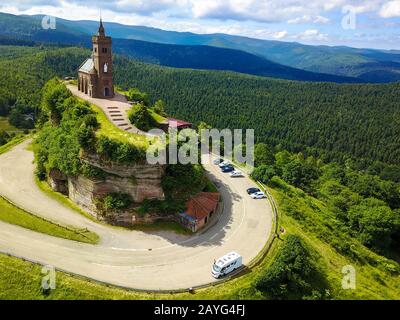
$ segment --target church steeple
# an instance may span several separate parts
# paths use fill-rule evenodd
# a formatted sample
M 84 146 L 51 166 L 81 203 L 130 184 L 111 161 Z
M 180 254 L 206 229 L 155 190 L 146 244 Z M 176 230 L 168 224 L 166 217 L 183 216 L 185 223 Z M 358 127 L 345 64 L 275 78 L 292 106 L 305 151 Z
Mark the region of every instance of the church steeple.
M 100 18 L 100 25 L 98 31 L 98 35 L 104 37 L 105 35 L 105 30 L 103 25 L 102 18 Z

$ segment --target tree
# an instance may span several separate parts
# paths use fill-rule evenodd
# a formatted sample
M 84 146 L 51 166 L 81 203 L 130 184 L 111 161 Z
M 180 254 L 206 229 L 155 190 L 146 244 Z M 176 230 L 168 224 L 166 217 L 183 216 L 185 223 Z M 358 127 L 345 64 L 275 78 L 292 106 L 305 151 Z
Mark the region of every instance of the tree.
M 306 295 L 310 295 L 315 288 L 311 285 L 311 278 L 317 274 L 316 269 L 312 262 L 311 256 L 307 248 L 299 236 L 293 235 L 289 235 L 286 239 L 277 256 L 270 266 L 265 270 L 260 278 L 256 283 L 256 288 L 268 294 L 273 299 L 277 299 L 302 298 Z
M 263 183 L 268 184 L 272 177 L 276 175 L 276 171 L 275 170 L 272 166 L 262 165 L 256 168 L 255 168 L 251 175 L 253 179 L 257 180 L 255 181 L 260 181 Z
M 61 82 L 58 78 L 53 78 L 47 82 L 43 89 L 41 105 L 42 110 L 49 115 L 53 122 L 56 124 L 60 122 L 62 114 L 64 111 L 66 106 L 64 103 L 66 99 L 72 96 L 71 92 Z
M 148 94 L 140 91 L 139 89 L 135 88 L 131 88 L 128 92 L 127 94 L 128 100 L 134 102 L 145 105 L 145 106 L 149 107 L 151 103 L 150 99 Z
M 254 157 L 255 167 L 257 167 L 263 165 L 274 165 L 275 161 L 275 156 L 271 147 L 266 144 L 263 143 L 259 143 L 254 146 Z
M 9 141 L 10 137 L 8 133 L 6 131 L 2 130 L 0 130 L 0 146 L 5 144 Z
M 380 200 L 372 198 L 364 199 L 359 205 L 354 206 L 349 209 L 348 216 L 349 222 L 351 227 L 356 233 L 357 238 L 364 244 L 367 246 L 378 250 L 387 249 L 390 245 L 392 241 L 392 235 L 399 231 L 400 223 L 400 217 L 386 205 L 386 203 Z
M 144 131 L 148 131 L 152 129 L 157 127 L 157 122 L 156 124 L 153 118 L 144 104 L 140 103 L 140 104 L 135 105 L 130 109 L 128 113 L 128 117 L 131 123 L 137 127 L 139 129 Z
M 158 101 L 154 104 L 153 108 L 154 112 L 155 112 L 160 115 L 162 116 L 166 116 L 165 108 L 165 104 L 163 100 L 156 100 Z
M 23 100 L 18 100 L 14 106 L 13 106 L 9 115 L 9 123 L 13 125 L 18 128 L 29 129 L 35 128 L 34 127 L 34 118 L 33 109 Z

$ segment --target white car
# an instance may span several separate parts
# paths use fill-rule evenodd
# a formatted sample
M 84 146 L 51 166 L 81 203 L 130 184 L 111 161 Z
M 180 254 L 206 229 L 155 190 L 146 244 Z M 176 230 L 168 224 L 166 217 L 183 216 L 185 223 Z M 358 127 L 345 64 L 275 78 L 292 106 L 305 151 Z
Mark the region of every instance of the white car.
M 229 161 L 223 161 L 223 162 L 219 164 L 220 169 L 221 168 L 227 166 L 231 164 Z
M 243 176 L 242 172 L 238 171 L 234 171 L 230 173 L 230 177 L 243 177 Z
M 215 165 L 218 165 L 222 163 L 224 161 L 220 158 L 216 159 L 213 161 L 214 166 Z
M 266 198 L 266 195 L 262 192 L 258 192 L 254 193 L 250 195 L 252 197 L 250 198 L 257 199 L 261 199 Z

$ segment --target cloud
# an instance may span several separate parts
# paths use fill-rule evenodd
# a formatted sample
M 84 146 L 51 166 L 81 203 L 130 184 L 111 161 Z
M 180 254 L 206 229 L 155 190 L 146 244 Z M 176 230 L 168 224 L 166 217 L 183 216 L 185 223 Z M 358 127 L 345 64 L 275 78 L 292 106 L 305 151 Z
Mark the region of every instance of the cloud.
M 399 0 L 386 1 L 382 0 L 267 0 L 15 0 L 7 5 L 22 10 L 29 10 L 35 7 L 65 7 L 72 6 L 81 7 L 80 15 L 86 14 L 86 10 L 109 11 L 126 15 L 134 15 L 151 16 L 162 14 L 183 18 L 247 21 L 268 22 L 288 22 L 292 24 L 301 23 L 328 24 L 327 13 L 334 10 L 339 11 L 346 5 L 356 8 L 357 13 L 374 11 L 378 14 L 381 9 L 381 16 L 389 16 L 393 8 L 397 11 Z
M 322 24 L 326 24 L 330 23 L 330 19 L 323 16 L 318 15 L 313 17 L 314 16 L 307 15 L 303 15 L 303 16 L 288 20 L 287 22 L 290 24 L 302 24 L 307 23 Z
M 288 33 L 285 29 L 284 31 L 281 31 L 273 33 L 272 37 L 275 39 L 282 39 L 286 37 Z
M 395 1 L 390 1 L 386 3 L 382 6 L 380 11 L 379 13 L 381 17 L 386 18 L 400 17 L 400 1 L 398 0 L 393 0 Z

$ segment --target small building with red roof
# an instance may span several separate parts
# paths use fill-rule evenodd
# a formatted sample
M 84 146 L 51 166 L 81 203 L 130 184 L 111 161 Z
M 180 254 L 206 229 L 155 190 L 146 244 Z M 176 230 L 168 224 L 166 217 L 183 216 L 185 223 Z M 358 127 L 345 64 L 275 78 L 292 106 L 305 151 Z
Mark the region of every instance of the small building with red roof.
M 220 194 L 212 192 L 201 192 L 189 200 L 186 205 L 186 210 L 179 214 L 179 220 L 181 224 L 193 232 L 196 232 L 207 224 L 212 216 L 216 212 L 220 198 Z
M 192 128 L 192 123 L 177 119 L 173 118 L 168 118 L 168 122 L 169 128 L 173 128 L 179 130 L 187 129 L 188 128 Z

